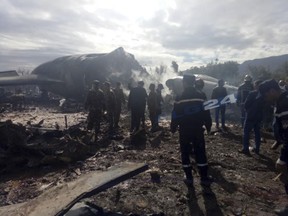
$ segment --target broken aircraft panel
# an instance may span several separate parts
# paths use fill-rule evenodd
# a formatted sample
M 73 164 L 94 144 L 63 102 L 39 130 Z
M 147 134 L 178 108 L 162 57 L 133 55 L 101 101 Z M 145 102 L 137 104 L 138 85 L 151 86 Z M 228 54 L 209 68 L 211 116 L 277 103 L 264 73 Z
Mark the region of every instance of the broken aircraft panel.
M 205 85 L 203 89 L 203 90 L 207 96 L 208 100 L 210 98 L 213 90 L 217 85 L 218 83 L 218 79 L 214 78 L 213 77 L 201 74 L 194 74 L 196 77 L 196 79 L 200 79 L 204 80 Z M 177 76 L 166 81 L 166 85 L 176 96 L 181 95 L 182 91 L 183 93 L 183 88 L 182 81 L 183 77 L 181 76 Z M 228 95 L 229 94 L 233 94 L 237 92 L 237 87 L 231 85 L 225 84 L 224 87 L 226 87 Z

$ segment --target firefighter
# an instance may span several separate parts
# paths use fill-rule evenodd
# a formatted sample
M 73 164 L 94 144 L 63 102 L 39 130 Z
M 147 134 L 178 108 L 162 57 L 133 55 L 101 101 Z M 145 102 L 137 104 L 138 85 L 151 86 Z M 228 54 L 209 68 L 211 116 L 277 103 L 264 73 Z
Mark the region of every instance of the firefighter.
M 102 117 L 104 109 L 104 94 L 102 90 L 100 90 L 99 85 L 100 85 L 98 80 L 94 80 L 92 84 L 92 87 L 89 91 L 86 100 L 85 105 L 85 109 L 88 110 L 87 125 L 87 130 L 92 130 L 94 127 L 95 135 L 95 140 L 97 140 L 97 137 L 100 131 L 100 124 Z
M 119 124 L 120 116 L 122 108 L 122 103 L 124 106 L 125 102 L 125 98 L 124 95 L 122 87 L 121 89 L 121 84 L 120 82 L 116 82 L 116 88 L 114 89 L 114 93 L 116 102 L 114 122 L 114 126 L 115 128 L 119 128 Z
M 250 155 L 249 147 L 249 143 L 250 133 L 252 129 L 254 130 L 255 138 L 255 145 L 252 149 L 253 153 L 259 154 L 261 141 L 261 135 L 260 130 L 261 122 L 263 118 L 263 112 L 264 102 L 262 97 L 258 96 L 258 90 L 259 86 L 262 81 L 258 80 L 254 82 L 254 84 L 255 90 L 250 92 L 247 97 L 244 105 L 246 113 L 243 130 L 243 148 L 238 152 L 248 155 Z
M 241 112 L 241 125 L 243 128 L 244 124 L 245 116 L 246 114 L 244 104 L 247 97 L 250 91 L 253 91 L 254 89 L 251 76 L 250 75 L 246 75 L 244 78 L 244 83 L 239 86 L 237 93 L 237 105 L 240 106 Z
M 112 132 L 114 127 L 114 119 L 116 107 L 116 102 L 114 93 L 111 89 L 111 84 L 109 82 L 105 82 L 104 85 L 104 90 L 105 102 L 105 106 L 107 113 L 107 118 L 109 126 L 109 132 Z
M 208 186 L 212 183 L 212 179 L 208 175 L 208 166 L 205 147 L 204 132 L 203 126 L 204 126 L 206 120 L 210 118 L 210 128 L 207 129 L 210 130 L 212 123 L 211 118 L 205 110 L 204 111 L 203 102 L 204 102 L 203 95 L 197 91 L 194 87 L 195 81 L 195 75 L 183 75 L 183 84 L 184 90 L 181 96 L 177 100 L 174 105 L 172 113 L 171 126 L 171 132 L 174 134 L 179 126 L 179 135 L 181 154 L 182 164 L 184 172 L 186 177 L 184 181 L 188 187 L 193 187 L 193 183 L 192 168 L 190 161 L 190 155 L 193 148 L 194 150 L 195 158 L 201 179 L 201 186 Z
M 263 96 L 266 101 L 276 105 L 275 115 L 277 127 L 279 134 L 283 143 L 283 146 L 281 150 L 280 156 L 276 163 L 276 169 L 283 173 L 283 177 L 284 177 L 282 180 L 285 185 L 285 189 L 287 194 L 288 194 L 288 181 L 287 177 L 288 155 L 288 92 L 284 90 L 281 89 L 278 84 L 274 79 L 270 80 L 267 80 L 260 84 L 259 89 L 260 94 Z

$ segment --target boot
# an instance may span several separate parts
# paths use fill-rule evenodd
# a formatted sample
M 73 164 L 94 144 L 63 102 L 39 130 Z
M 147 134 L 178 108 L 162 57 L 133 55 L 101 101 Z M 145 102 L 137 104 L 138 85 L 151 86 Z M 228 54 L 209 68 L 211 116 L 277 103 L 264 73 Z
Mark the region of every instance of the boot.
M 199 183 L 203 186 L 209 187 L 212 183 L 213 182 L 213 178 L 209 176 L 208 175 L 208 166 L 198 166 L 199 172 L 201 179 L 200 178 L 201 183 Z
M 193 167 L 187 167 L 183 168 L 185 175 L 186 179 L 184 179 L 184 183 L 188 186 L 186 187 L 194 187 L 193 184 L 192 168 Z

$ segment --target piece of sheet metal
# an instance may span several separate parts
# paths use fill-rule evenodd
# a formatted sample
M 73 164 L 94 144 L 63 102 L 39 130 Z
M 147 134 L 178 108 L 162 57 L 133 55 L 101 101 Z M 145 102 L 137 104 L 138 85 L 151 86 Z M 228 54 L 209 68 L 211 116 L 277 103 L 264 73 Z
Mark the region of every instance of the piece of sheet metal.
M 94 195 L 114 186 L 119 183 L 128 179 L 148 169 L 148 165 L 141 163 L 136 163 L 126 162 L 112 167 L 106 171 L 98 171 L 89 173 L 82 176 L 73 182 L 65 183 L 50 189 L 45 192 L 38 197 L 24 203 L 14 205 L 6 206 L 0 208 L 0 215 L 11 216 L 36 216 L 43 215 L 48 216 L 53 215 L 60 216 L 65 214 L 75 203 L 84 198 Z

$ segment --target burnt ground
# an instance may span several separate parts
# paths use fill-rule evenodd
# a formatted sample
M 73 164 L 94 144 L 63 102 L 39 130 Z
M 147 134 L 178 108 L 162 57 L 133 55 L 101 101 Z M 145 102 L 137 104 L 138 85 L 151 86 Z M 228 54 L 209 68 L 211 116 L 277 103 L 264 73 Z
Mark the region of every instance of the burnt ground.
M 201 188 L 196 168 L 194 172 L 195 180 L 195 190 L 189 190 L 183 182 L 183 173 L 181 168 L 178 139 L 178 134 L 172 135 L 169 131 L 169 120 L 161 120 L 163 130 L 155 133 L 140 134 L 133 146 L 128 132 L 129 124 L 129 115 L 123 115 L 121 132 L 124 138 L 120 140 L 108 140 L 104 134 L 97 143 L 99 150 L 92 156 L 83 161 L 67 164 L 47 165 L 30 168 L 19 165 L 2 173 L 0 177 L 0 202 L 1 206 L 23 202 L 36 197 L 49 188 L 62 182 L 72 181 L 85 173 L 97 170 L 104 170 L 123 161 L 146 162 L 149 166 L 150 170 L 90 198 L 89 202 L 114 212 L 120 212 L 125 215 L 134 214 L 143 215 L 161 213 L 167 215 L 275 215 L 275 209 L 285 206 L 288 202 L 283 186 L 279 179 L 274 179 L 277 175 L 274 168 L 280 150 L 271 150 L 270 147 L 274 141 L 271 133 L 263 133 L 263 140 L 260 155 L 252 154 L 250 158 L 237 152 L 241 147 L 241 128 L 237 125 L 232 123 L 228 124 L 228 132 L 217 131 L 212 129 L 213 133 L 205 136 L 206 142 L 208 159 L 210 168 L 209 173 L 215 180 L 210 190 Z M 66 114 L 70 126 L 85 121 L 86 113 L 59 113 L 55 110 L 42 108 L 1 113 L 1 122 L 8 119 L 25 125 L 27 121 L 38 121 L 45 119 L 43 127 L 54 127 L 56 122 L 62 129 L 64 125 L 64 118 Z M 147 131 L 149 131 L 149 122 L 147 121 Z

